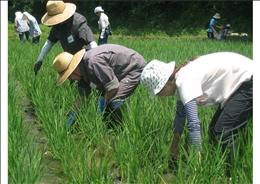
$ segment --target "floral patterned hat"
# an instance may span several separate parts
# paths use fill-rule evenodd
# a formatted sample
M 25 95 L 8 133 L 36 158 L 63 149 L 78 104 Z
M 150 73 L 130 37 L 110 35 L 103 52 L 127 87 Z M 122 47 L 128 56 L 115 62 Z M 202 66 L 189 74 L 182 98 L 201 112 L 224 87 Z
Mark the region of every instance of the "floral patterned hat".
M 175 62 L 173 61 L 169 63 L 165 63 L 161 61 L 156 60 L 152 60 L 146 65 L 142 72 L 141 77 L 141 84 L 148 88 L 148 89 L 152 95 L 155 95 L 160 92 L 167 82 L 169 78 L 173 72 L 175 67 Z

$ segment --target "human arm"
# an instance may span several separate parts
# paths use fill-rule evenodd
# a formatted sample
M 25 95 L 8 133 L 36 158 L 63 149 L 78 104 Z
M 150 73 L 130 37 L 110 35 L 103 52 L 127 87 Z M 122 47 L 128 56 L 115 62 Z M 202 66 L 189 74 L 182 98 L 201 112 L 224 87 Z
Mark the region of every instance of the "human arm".
M 102 56 L 103 55 L 99 55 L 93 58 L 94 62 L 92 63 L 93 71 L 95 76 L 99 81 L 104 89 L 105 94 L 104 96 L 106 101 L 108 101 L 114 97 L 116 96 L 119 86 L 119 81 L 115 74 L 113 69 Z
M 201 139 L 200 126 L 200 122 L 198 118 L 198 110 L 195 98 L 184 105 L 181 101 L 177 101 L 176 115 L 174 121 L 174 127 L 173 125 L 174 130 L 174 134 L 171 145 L 171 159 L 169 162 L 169 167 L 174 170 L 176 171 L 177 163 L 179 152 L 179 144 L 182 132 L 183 132 L 184 127 L 186 118 L 187 118 L 188 124 L 187 122 L 189 133 L 189 138 L 191 145 L 198 149 L 198 151 L 201 147 Z
M 89 85 L 82 80 L 78 81 L 77 80 L 76 84 L 75 84 L 79 93 L 79 94 L 73 104 L 72 109 L 74 110 L 70 110 L 67 114 L 67 117 L 66 124 L 70 126 L 74 124 L 76 121 L 76 117 L 77 113 L 81 107 L 86 101 L 87 98 L 91 92 Z
M 38 56 L 38 57 L 34 65 L 34 70 L 36 76 L 37 74 L 37 73 L 40 69 L 44 58 L 45 56 L 51 49 L 54 44 L 54 43 L 49 40 L 47 40 L 43 46 L 39 55 Z
M 99 20 L 99 26 L 101 30 L 100 37 L 102 40 L 104 38 L 105 32 L 106 29 L 109 24 L 108 19 L 108 17 L 103 13 L 102 13 Z
M 201 136 L 200 121 L 198 115 L 198 108 L 197 104 L 196 99 L 194 99 L 188 102 L 184 105 L 187 118 L 187 127 L 189 131 L 189 143 L 197 149 L 200 150 L 201 148 Z
M 86 22 L 85 22 L 81 24 L 78 30 L 79 37 L 84 43 L 87 47 L 86 48 L 87 50 L 97 47 L 97 44 L 94 38 L 92 30 L 90 29 Z
M 176 162 L 178 158 L 179 146 L 179 144 L 180 138 L 184 128 L 186 118 L 186 114 L 185 109 L 183 104 L 179 99 L 176 104 L 176 113 L 173 125 L 173 134 L 174 134 L 171 145 L 171 162 Z M 170 167 L 173 167 L 172 163 L 171 165 L 170 163 Z

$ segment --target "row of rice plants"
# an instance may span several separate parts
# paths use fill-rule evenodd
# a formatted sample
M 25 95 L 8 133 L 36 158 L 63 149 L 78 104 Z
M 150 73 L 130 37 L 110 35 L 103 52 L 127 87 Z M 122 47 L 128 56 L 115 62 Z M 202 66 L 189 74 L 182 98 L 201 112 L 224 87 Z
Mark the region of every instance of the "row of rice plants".
M 42 166 L 42 154 L 40 150 L 36 146 L 35 148 L 36 142 L 35 137 L 32 136 L 29 129 L 29 125 L 25 123 L 25 117 L 21 100 L 23 97 L 19 83 L 16 79 L 16 76 L 11 72 L 9 76 L 8 93 L 9 91 L 8 106 L 8 118 L 9 122 L 8 127 L 8 151 L 9 155 L 8 160 L 8 174 L 9 182 L 17 184 L 24 183 L 36 183 L 40 180 L 41 176 Z M 12 67 L 9 67 L 9 70 L 12 71 Z
M 61 87 L 55 87 L 56 74 L 51 67 L 52 59 L 62 50 L 56 46 L 47 57 L 38 76 L 34 78 L 33 63 L 39 52 L 40 46 L 19 43 L 15 40 L 9 43 L 9 50 L 15 49 L 17 54 L 9 55 L 9 64 L 15 68 L 13 72 L 17 74 L 19 80 L 27 90 L 28 95 L 33 102 L 38 121 L 41 125 L 48 140 L 49 150 L 53 157 L 60 161 L 63 174 L 61 178 L 62 183 L 112 183 L 119 180 L 125 183 L 155 183 L 166 182 L 191 183 L 207 183 L 212 180 L 216 183 L 225 183 L 223 179 L 224 172 L 222 155 L 217 151 L 212 154 L 212 150 L 209 146 L 207 140 L 207 125 L 214 111 L 207 109 L 200 109 L 203 131 L 205 140 L 203 146 L 202 161 L 198 162 L 196 157 L 182 149 L 182 158 L 178 174 L 169 181 L 163 173 L 166 168 L 169 157 L 169 147 L 171 139 L 172 118 L 175 108 L 174 97 L 162 99 L 150 99 L 146 90 L 140 86 L 135 93 L 127 102 L 128 109 L 125 113 L 125 120 L 122 129 L 108 130 L 96 112 L 96 96 L 94 92 L 81 109 L 78 115 L 78 124 L 71 130 L 65 126 L 66 114 L 76 97 L 77 91 L 67 83 Z M 176 60 L 178 64 L 195 55 L 199 55 L 217 51 L 235 51 L 252 57 L 252 46 L 250 42 L 213 42 L 206 40 L 183 40 L 176 38 L 149 40 L 139 38 L 111 37 L 111 42 L 127 46 L 136 50 L 144 56 L 148 61 L 155 58 L 166 61 Z M 236 167 L 233 174 L 241 173 L 241 181 L 251 182 L 252 165 L 250 157 L 252 153 L 251 143 L 245 146 L 245 161 L 248 165 L 246 170 Z M 249 132 L 247 138 L 252 144 L 252 132 Z M 27 53 L 23 52 L 25 47 L 27 48 Z M 183 144 L 186 136 L 183 136 Z

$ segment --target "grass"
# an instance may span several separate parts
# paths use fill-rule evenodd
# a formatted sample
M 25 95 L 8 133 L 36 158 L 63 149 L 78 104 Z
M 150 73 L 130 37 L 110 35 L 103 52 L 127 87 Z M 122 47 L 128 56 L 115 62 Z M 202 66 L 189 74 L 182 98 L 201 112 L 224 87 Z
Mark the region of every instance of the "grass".
M 13 25 L 9 25 L 9 54 L 8 59 L 9 71 L 9 84 L 13 84 L 17 81 L 23 86 L 24 92 L 32 103 L 37 117 L 37 124 L 41 126 L 46 137 L 48 150 L 53 159 L 57 159 L 61 166 L 61 183 L 113 183 L 121 181 L 123 183 L 229 183 L 229 179 L 224 176 L 224 158 L 218 149 L 213 149 L 208 143 L 207 128 L 215 108 L 200 108 L 199 111 L 201 119 L 203 132 L 203 144 L 202 159 L 200 163 L 192 151 L 189 155 L 183 146 L 181 150 L 180 166 L 177 175 L 165 175 L 164 171 L 167 167 L 169 156 L 169 150 L 172 134 L 172 121 L 175 110 L 175 97 L 150 99 L 146 90 L 141 86 L 135 91 L 134 95 L 130 97 L 126 104 L 128 111 L 124 112 L 125 119 L 122 130 L 108 130 L 105 126 L 97 112 L 96 94 L 92 93 L 80 110 L 77 123 L 69 132 L 65 125 L 66 115 L 77 95 L 77 90 L 67 82 L 61 87 L 57 87 L 55 83 L 57 76 L 51 65 L 55 56 L 62 51 L 57 43 L 45 59 L 40 73 L 35 77 L 33 71 L 33 65 L 48 34 L 48 29 L 43 27 L 43 35 L 39 45 L 34 45 L 30 43 L 20 43 L 11 30 Z M 156 59 L 168 62 L 174 60 L 178 65 L 193 56 L 219 51 L 232 51 L 240 53 L 252 58 L 252 42 L 241 40 L 233 40 L 224 42 L 207 40 L 206 38 L 188 36 L 174 37 L 146 35 L 142 36 L 124 36 L 115 34 L 109 38 L 109 42 L 124 45 L 134 49 L 144 56 L 147 61 Z M 236 166 L 232 169 L 233 183 L 252 183 L 252 122 L 251 120 L 244 136 L 240 138 L 239 145 L 243 151 L 236 153 Z M 16 131 L 9 128 L 9 137 L 20 143 L 27 142 L 17 138 L 23 131 L 23 127 Z M 9 161 L 9 173 L 16 172 L 25 177 L 24 169 L 16 168 L 14 162 Z M 13 86 L 9 86 L 9 97 L 22 93 Z M 9 158 L 15 158 L 15 154 L 11 148 L 16 146 L 13 141 L 9 141 Z M 16 112 L 13 116 L 22 121 L 22 115 Z M 184 146 L 187 133 L 186 130 L 182 140 Z M 16 147 L 21 152 L 25 151 L 26 147 Z M 9 103 L 9 110 L 18 108 Z M 35 169 L 36 175 L 40 176 L 41 170 Z M 9 114 L 9 127 L 12 122 Z M 17 159 L 18 163 L 23 164 L 22 160 Z M 16 178 L 10 174 L 9 178 Z M 37 160 L 32 162 L 37 165 Z
M 15 76 L 9 75 L 9 79 L 10 79 L 8 87 L 9 91 L 9 97 L 8 102 L 9 106 L 8 111 L 9 122 L 8 131 L 8 140 L 9 146 L 8 150 L 9 154 L 8 160 L 9 166 L 8 170 L 9 180 L 10 183 L 34 183 L 38 182 L 41 176 L 42 166 L 42 155 L 40 151 L 35 148 L 35 144 L 34 137 L 30 133 L 28 123 L 25 122 L 26 118 L 24 112 L 24 108 L 21 103 L 22 103 L 21 99 L 23 98 L 23 93 L 17 93 L 19 82 L 15 80 Z

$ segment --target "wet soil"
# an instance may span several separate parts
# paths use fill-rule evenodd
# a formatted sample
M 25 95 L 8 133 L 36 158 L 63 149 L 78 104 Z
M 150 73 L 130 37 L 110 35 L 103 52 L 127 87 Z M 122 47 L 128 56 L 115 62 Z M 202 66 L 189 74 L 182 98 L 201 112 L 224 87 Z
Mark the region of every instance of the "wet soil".
M 42 175 L 38 183 L 41 184 L 59 184 L 63 183 L 62 180 L 64 181 L 64 177 L 65 177 L 60 163 L 58 160 L 53 158 L 49 150 L 48 149 L 48 144 L 47 139 L 44 134 L 43 128 L 41 126 L 37 121 L 37 119 L 33 106 L 27 97 L 23 96 L 21 104 L 24 110 L 24 121 L 25 125 L 23 126 L 28 129 L 30 134 L 34 137 L 35 143 L 36 148 L 39 149 L 42 154 L 42 167 L 43 167 L 41 175 Z

